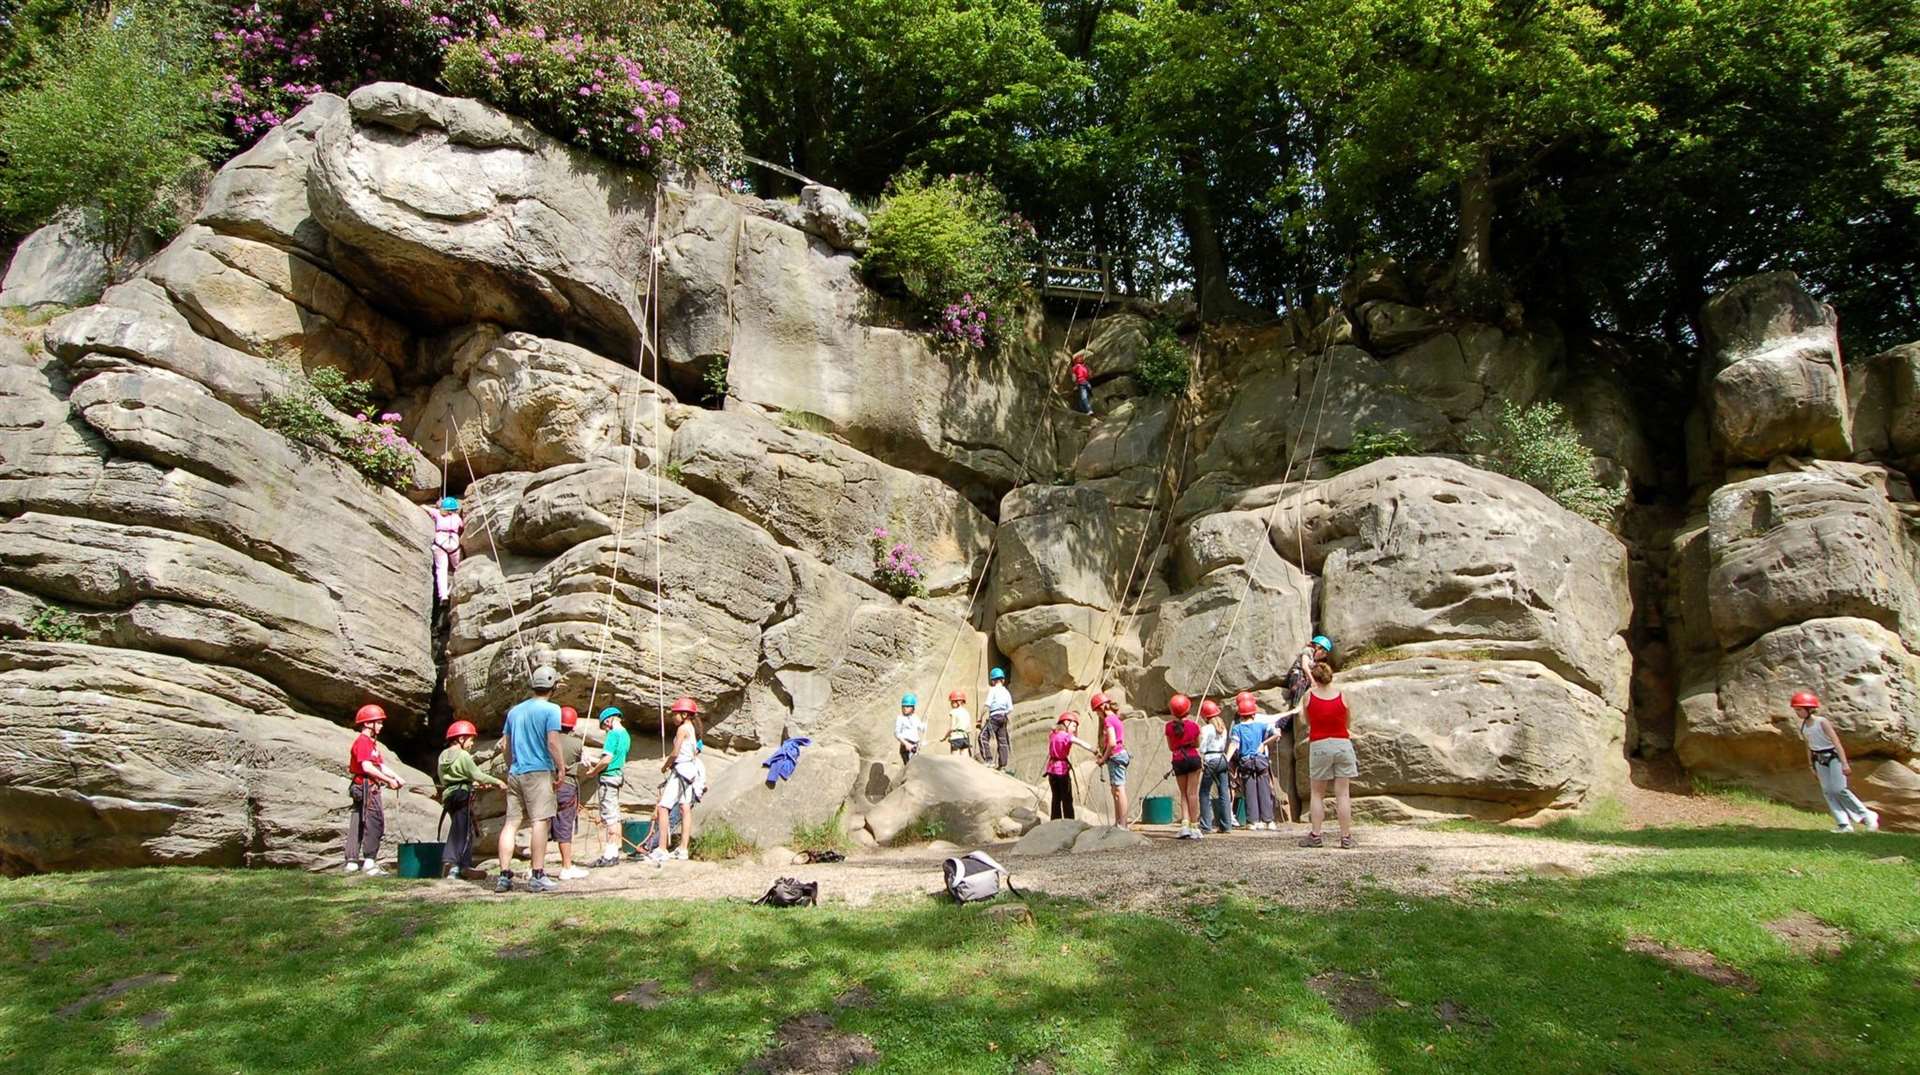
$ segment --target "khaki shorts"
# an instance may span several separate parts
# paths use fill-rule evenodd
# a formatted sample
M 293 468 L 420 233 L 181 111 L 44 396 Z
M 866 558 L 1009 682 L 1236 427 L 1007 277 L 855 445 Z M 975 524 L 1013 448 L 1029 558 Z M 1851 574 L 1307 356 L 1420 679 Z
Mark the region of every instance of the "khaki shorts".
M 1351 740 L 1342 738 L 1317 740 L 1310 742 L 1309 777 L 1314 780 L 1330 780 L 1338 778 L 1356 778 L 1358 774 L 1357 760 Z
M 621 821 L 620 792 L 624 781 L 621 775 L 617 774 L 611 777 L 602 776 L 599 787 L 599 818 L 605 826 L 617 826 Z
M 507 825 L 517 825 L 525 821 L 551 820 L 557 813 L 557 803 L 554 785 L 554 770 L 542 770 L 507 776 L 507 805 L 505 819 Z

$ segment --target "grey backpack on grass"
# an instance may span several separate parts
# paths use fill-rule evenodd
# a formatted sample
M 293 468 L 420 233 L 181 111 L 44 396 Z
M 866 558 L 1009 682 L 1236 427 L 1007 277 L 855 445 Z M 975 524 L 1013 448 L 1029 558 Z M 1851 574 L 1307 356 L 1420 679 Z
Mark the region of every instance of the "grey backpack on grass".
M 1001 883 L 1005 878 L 1008 890 L 1017 892 L 1011 884 L 1009 871 L 982 851 L 974 851 L 965 855 L 946 859 L 944 863 L 944 875 L 947 890 L 959 904 L 990 899 L 999 894 Z

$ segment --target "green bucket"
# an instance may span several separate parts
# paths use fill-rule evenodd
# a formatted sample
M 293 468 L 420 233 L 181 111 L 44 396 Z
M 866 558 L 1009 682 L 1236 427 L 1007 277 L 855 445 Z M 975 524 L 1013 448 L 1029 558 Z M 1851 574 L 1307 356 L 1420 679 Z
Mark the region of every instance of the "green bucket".
M 399 845 L 398 854 L 398 872 L 400 877 L 416 879 L 437 879 L 441 875 L 445 844 L 441 842 L 406 842 Z
M 622 822 L 622 851 L 636 854 L 640 854 L 651 830 L 651 820 L 630 820 Z
M 1149 796 L 1142 801 L 1142 819 L 1145 824 L 1172 824 L 1174 815 L 1172 798 L 1168 796 Z

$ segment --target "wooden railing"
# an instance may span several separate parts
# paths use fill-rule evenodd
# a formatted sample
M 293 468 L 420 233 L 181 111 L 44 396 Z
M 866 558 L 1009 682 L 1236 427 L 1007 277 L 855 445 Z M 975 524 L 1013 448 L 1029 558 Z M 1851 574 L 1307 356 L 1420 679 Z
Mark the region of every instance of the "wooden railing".
M 1163 266 L 1150 259 L 1129 255 L 1115 255 L 1103 251 L 1063 250 L 1045 250 L 1042 261 L 1032 264 L 1034 286 L 1043 297 L 1066 298 L 1104 303 L 1124 298 L 1161 299 L 1169 277 Z

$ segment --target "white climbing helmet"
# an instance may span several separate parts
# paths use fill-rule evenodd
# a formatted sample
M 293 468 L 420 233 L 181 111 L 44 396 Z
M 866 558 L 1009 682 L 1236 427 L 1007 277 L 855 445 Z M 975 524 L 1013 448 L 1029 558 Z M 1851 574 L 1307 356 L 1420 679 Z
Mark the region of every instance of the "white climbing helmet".
M 556 684 L 558 679 L 557 672 L 550 666 L 543 665 L 537 668 L 530 674 L 529 681 L 530 687 L 536 691 L 550 691 Z

